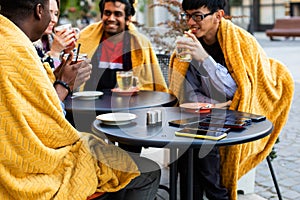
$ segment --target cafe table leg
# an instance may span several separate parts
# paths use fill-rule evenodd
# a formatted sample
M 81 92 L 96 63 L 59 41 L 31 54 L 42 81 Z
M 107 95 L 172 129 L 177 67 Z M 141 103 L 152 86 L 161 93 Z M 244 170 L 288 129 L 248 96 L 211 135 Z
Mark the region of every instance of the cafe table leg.
M 193 200 L 193 174 L 194 176 L 193 169 L 193 148 L 189 148 L 188 151 L 188 163 L 187 178 L 188 182 L 187 183 L 187 200 Z
M 176 200 L 177 198 L 177 172 L 177 148 L 173 148 L 170 148 L 170 161 L 171 161 L 169 166 L 170 168 L 169 176 L 170 178 L 170 200 Z M 187 183 L 187 200 L 193 200 L 193 174 L 194 176 L 193 169 L 193 148 L 189 148 L 188 151 L 188 162 L 187 178 L 188 182 Z
M 170 195 L 169 199 L 172 200 L 176 200 L 177 198 L 177 148 L 172 147 L 171 149 L 170 147 L 170 161 L 171 161 L 169 166 L 170 170 L 169 174 L 170 184 Z

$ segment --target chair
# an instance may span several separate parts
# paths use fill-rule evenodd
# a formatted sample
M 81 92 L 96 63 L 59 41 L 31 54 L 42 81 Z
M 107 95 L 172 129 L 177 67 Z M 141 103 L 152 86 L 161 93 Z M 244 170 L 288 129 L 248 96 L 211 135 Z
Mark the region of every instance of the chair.
M 168 186 L 163 185 L 159 185 L 158 191 L 159 190 L 161 190 L 164 191 L 169 197 L 170 193 L 170 188 L 169 190 Z M 162 196 L 159 192 L 156 194 L 156 196 L 154 200 L 161 200 L 159 199 L 164 200 L 166 198 L 163 194 Z
M 162 54 L 156 54 L 158 61 L 159 64 L 161 68 L 162 73 L 167 85 L 168 85 L 168 72 L 170 57 L 170 55 Z M 165 191 L 169 194 L 170 192 L 168 187 L 164 185 L 159 185 L 159 189 L 161 189 Z M 158 194 L 156 199 L 158 199 L 159 195 Z
M 162 73 L 163 73 L 164 78 L 168 86 L 168 70 L 170 58 L 170 55 L 160 54 L 156 54 L 156 55 L 158 59 L 159 64 L 161 68 Z
M 276 190 L 278 197 L 279 200 L 282 200 L 281 192 L 280 191 L 277 181 L 274 170 L 273 171 L 273 167 L 271 161 L 270 155 L 268 155 L 266 159 L 268 164 L 269 170 L 270 170 L 274 185 L 275 185 Z

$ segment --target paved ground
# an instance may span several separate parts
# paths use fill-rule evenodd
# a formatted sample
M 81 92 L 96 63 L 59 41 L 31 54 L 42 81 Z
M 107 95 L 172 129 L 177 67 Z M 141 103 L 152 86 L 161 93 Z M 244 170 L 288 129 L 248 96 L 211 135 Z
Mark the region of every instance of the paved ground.
M 266 52 L 269 57 L 275 58 L 287 65 L 295 81 L 295 93 L 288 121 L 280 136 L 280 142 L 275 145 L 277 153 L 277 157 L 271 162 L 275 171 L 283 200 L 296 200 L 300 199 L 300 123 L 300 116 L 298 116 L 300 109 L 300 38 L 286 40 L 281 38 L 277 41 L 271 41 L 266 37 L 264 33 L 254 33 L 255 36 Z M 256 169 L 255 185 L 254 194 L 241 195 L 237 196 L 239 200 L 273 200 L 278 199 L 268 166 L 266 161 L 263 161 Z M 165 167 L 163 170 L 163 176 L 162 183 L 167 184 L 167 177 L 168 172 Z M 163 192 L 161 192 L 163 197 L 157 199 L 168 199 L 168 196 Z
M 276 172 L 277 178 L 283 199 L 288 200 L 295 200 L 300 199 L 300 125 L 300 71 L 300 39 L 293 40 L 269 41 L 269 39 L 265 37 L 264 33 L 257 33 L 255 35 L 263 47 L 267 54 L 271 57 L 278 59 L 287 65 L 295 81 L 295 93 L 288 121 L 280 136 L 280 142 L 275 145 L 278 157 L 273 160 L 273 167 Z M 273 182 L 272 181 L 268 166 L 266 160 L 258 166 L 256 170 L 255 193 L 269 200 L 273 200 L 278 199 Z

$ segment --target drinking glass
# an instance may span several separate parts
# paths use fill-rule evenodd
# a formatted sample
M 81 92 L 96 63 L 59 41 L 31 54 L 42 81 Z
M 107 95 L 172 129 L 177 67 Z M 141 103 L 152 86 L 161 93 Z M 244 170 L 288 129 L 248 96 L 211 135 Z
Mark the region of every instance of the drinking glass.
M 183 48 L 179 48 L 177 45 L 177 44 L 178 41 L 183 42 L 187 42 L 192 41 L 192 38 L 184 36 L 179 36 L 178 38 L 177 36 L 176 43 L 176 47 L 175 52 L 176 50 L 176 57 L 180 60 L 178 61 L 185 62 L 189 62 L 193 59 L 192 58 L 191 54 L 190 54 L 188 49 Z
M 117 79 L 117 83 L 120 90 L 128 90 L 132 87 L 133 81 L 132 82 L 133 78 L 133 73 L 130 69 L 130 71 L 117 71 L 116 73 Z

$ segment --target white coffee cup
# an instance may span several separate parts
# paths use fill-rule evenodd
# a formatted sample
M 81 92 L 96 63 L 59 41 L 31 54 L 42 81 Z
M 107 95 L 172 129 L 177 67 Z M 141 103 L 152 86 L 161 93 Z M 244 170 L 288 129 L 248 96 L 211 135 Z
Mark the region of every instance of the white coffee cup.
M 54 28 L 54 30 L 55 34 L 57 32 L 65 31 L 64 30 L 72 32 L 70 31 L 74 30 L 76 34 L 76 39 L 77 39 L 79 38 L 80 30 L 79 28 L 73 27 L 72 28 L 72 24 L 65 24 L 57 26 Z

